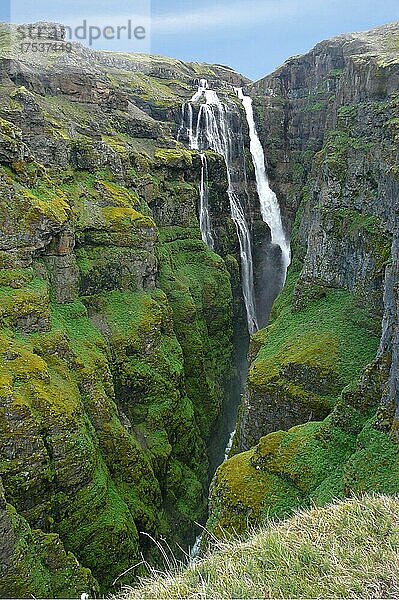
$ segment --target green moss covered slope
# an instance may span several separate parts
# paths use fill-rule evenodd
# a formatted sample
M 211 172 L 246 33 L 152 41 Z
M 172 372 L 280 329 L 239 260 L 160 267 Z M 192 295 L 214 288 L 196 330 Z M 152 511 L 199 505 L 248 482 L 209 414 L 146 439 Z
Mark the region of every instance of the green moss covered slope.
M 396 215 L 398 207 L 397 148 L 394 125 L 397 114 L 397 64 L 385 57 L 395 53 L 386 43 L 389 35 L 397 31 L 397 23 L 369 32 L 340 37 L 320 43 L 307 55 L 289 60 L 273 74 L 252 86 L 261 134 L 270 164 L 271 184 L 278 193 L 287 228 L 291 230 L 292 261 L 284 290 L 275 303 L 269 325 L 253 337 L 250 353 L 250 369 L 231 458 L 219 468 L 211 488 L 209 530 L 218 536 L 233 535 L 261 522 L 267 514 L 280 518 L 301 506 L 320 505 L 366 491 L 394 494 L 399 492 L 397 349 L 398 232 Z
M 230 390 L 233 368 L 233 309 L 230 277 L 225 262 L 202 243 L 197 215 L 200 160 L 171 137 L 172 124 L 165 125 L 167 107 L 179 107 L 189 79 L 202 68 L 171 61 L 172 78 L 163 84 L 154 73 L 141 74 L 129 71 L 131 57 L 120 57 L 113 76 L 104 76 L 99 55 L 94 79 L 83 63 L 78 93 L 72 72 L 52 89 L 60 69 L 50 65 L 47 94 L 41 94 L 41 79 L 4 80 L 0 88 L 1 105 L 0 138 L 0 259 L 0 473 L 4 487 L 5 513 L 13 532 L 3 553 L 8 557 L 0 575 L 0 595 L 9 597 L 40 596 L 68 597 L 98 591 L 102 594 L 133 581 L 142 570 L 142 554 L 155 565 L 163 559 L 153 540 L 167 538 L 176 552 L 194 542 L 198 523 L 206 519 L 209 478 L 207 444 Z M 147 113 L 160 109 L 159 121 Z M 163 69 L 161 58 L 150 69 Z M 135 104 L 142 102 L 147 114 Z

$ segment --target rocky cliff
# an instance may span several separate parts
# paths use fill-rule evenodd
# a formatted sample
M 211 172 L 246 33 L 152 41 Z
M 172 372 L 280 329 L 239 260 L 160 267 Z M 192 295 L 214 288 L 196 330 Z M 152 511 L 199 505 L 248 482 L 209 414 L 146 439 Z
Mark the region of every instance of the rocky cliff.
M 1 501 L 0 597 L 75 597 L 82 592 L 109 591 L 116 579 L 118 585 L 133 582 L 144 557 L 156 565 L 162 560 L 153 540 L 164 538 L 187 547 L 195 538 L 196 524 L 206 518 L 209 477 L 207 449 L 219 417 L 235 386 L 234 333 L 243 314 L 242 301 L 231 292 L 241 288 L 235 239 L 224 242 L 226 261 L 208 249 L 201 240 L 197 213 L 201 158 L 176 141 L 183 99 L 192 94 L 197 77 L 208 76 L 222 86 L 240 85 L 246 81 L 228 68 L 183 63 L 166 59 L 95 53 L 75 44 L 71 53 L 17 56 L 10 45 L 10 28 L 0 30 L 0 260 L 1 332 L 0 449 Z M 215 192 L 214 202 L 220 225 L 230 232 L 225 167 L 221 157 L 209 153 L 209 167 Z
M 307 55 L 290 60 L 275 73 L 254 85 L 227 67 L 184 63 L 166 58 L 92 52 L 77 43 L 69 53 L 15 54 L 9 27 L 0 27 L 0 478 L 0 597 L 75 597 L 82 592 L 105 593 L 143 573 L 142 560 L 163 563 L 155 542 L 162 539 L 187 547 L 195 539 L 196 523 L 206 519 L 210 469 L 226 440 L 221 433 L 224 412 L 236 402 L 240 389 L 237 367 L 247 348 L 246 316 L 241 288 L 240 253 L 229 208 L 225 162 L 217 153 L 208 151 L 210 212 L 217 239 L 215 254 L 201 240 L 198 212 L 201 159 L 181 133 L 182 104 L 190 98 L 200 78 L 207 78 L 228 108 L 236 178 L 247 176 L 247 187 L 241 190 L 254 251 L 255 291 L 264 325 L 275 293 L 270 231 L 261 218 L 243 111 L 232 86 L 246 86 L 255 100 L 257 123 L 268 161 L 268 171 L 292 239 L 293 260 L 285 289 L 275 303 L 269 326 L 252 337 L 250 367 L 232 458 L 219 470 L 212 487 L 210 528 L 241 531 L 267 514 L 281 515 L 295 507 L 367 490 L 398 492 L 397 406 L 398 276 L 397 236 L 398 162 L 398 25 L 324 42 Z
M 251 365 L 235 443 L 235 456 L 219 469 L 212 488 L 210 528 L 241 531 L 269 514 L 280 516 L 293 508 L 369 491 L 398 492 L 399 453 L 397 443 L 398 390 L 397 383 L 397 254 L 399 183 L 398 175 L 399 71 L 399 24 L 393 24 L 365 33 L 343 36 L 318 44 L 309 54 L 291 59 L 271 75 L 249 87 L 249 93 L 256 96 L 257 121 L 268 162 L 271 183 L 278 196 L 291 237 L 293 258 L 285 289 L 275 304 L 269 326 L 253 337 L 250 353 Z

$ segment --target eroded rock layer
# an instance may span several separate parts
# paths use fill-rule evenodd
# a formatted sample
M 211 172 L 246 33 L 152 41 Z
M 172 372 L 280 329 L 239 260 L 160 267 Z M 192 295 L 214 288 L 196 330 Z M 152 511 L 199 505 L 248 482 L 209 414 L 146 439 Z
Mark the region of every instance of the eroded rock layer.
M 85 592 L 102 594 L 135 580 L 143 558 L 162 565 L 155 539 L 186 546 L 194 540 L 197 522 L 206 520 L 210 467 L 225 441 L 220 431 L 222 413 L 240 391 L 236 367 L 247 347 L 246 318 L 241 288 L 239 247 L 229 207 L 226 166 L 221 156 L 207 150 L 210 218 L 216 239 L 215 254 L 202 242 L 198 214 L 201 157 L 178 141 L 182 104 L 190 98 L 200 78 L 207 78 L 231 114 L 234 176 L 242 182 L 243 209 L 250 228 L 254 259 L 255 291 L 262 324 L 267 320 L 276 255 L 268 228 L 261 217 L 242 106 L 232 88 L 245 86 L 254 100 L 257 125 L 264 146 L 271 182 L 280 202 L 286 230 L 291 234 L 293 259 L 285 289 L 275 303 L 269 325 L 253 337 L 250 350 L 250 369 L 231 459 L 220 468 L 212 484 L 210 530 L 240 533 L 268 515 L 280 516 L 298 507 L 366 491 L 398 493 L 398 225 L 398 25 L 363 33 L 323 42 L 307 55 L 287 61 L 278 71 L 254 85 L 231 69 L 161 58 L 93 52 L 74 44 L 70 54 L 17 57 L 11 50 L 9 28 L 0 27 L 0 477 L 0 596 L 75 597 Z
M 165 537 L 177 553 L 175 542 L 185 547 L 194 541 L 198 523 L 206 518 L 209 478 L 208 443 L 235 385 L 233 340 L 245 318 L 240 292 L 237 239 L 227 233 L 232 230 L 226 191 L 226 169 L 222 158 L 209 152 L 209 168 L 213 183 L 212 206 L 214 220 L 225 230 L 224 259 L 209 250 L 201 240 L 198 219 L 198 188 L 201 170 L 200 156 L 176 141 L 183 99 L 191 94 L 198 76 L 212 77 L 220 87 L 243 84 L 243 78 L 227 68 L 185 64 L 174 60 L 94 53 L 76 44 L 69 55 L 53 55 L 41 64 L 41 56 L 14 57 L 9 46 L 9 28 L 1 28 L 0 89 L 0 364 L 0 473 L 2 478 L 1 541 L 0 596 L 76 597 L 96 589 L 103 593 L 134 580 L 144 556 L 154 564 L 162 564 L 155 541 Z
M 319 44 L 309 54 L 291 59 L 271 75 L 248 88 L 256 98 L 257 120 L 268 162 L 272 185 L 279 197 L 287 228 L 291 233 L 293 259 L 285 289 L 275 304 L 269 326 L 253 337 L 250 354 L 251 365 L 234 448 L 235 456 L 220 468 L 212 486 L 210 530 L 242 531 L 269 515 L 280 516 L 297 507 L 369 491 L 399 492 L 399 455 L 397 443 L 397 411 L 399 396 L 397 373 L 397 294 L 398 284 L 397 253 L 399 186 L 398 172 L 399 74 L 399 24 L 393 24 L 365 33 L 342 36 Z

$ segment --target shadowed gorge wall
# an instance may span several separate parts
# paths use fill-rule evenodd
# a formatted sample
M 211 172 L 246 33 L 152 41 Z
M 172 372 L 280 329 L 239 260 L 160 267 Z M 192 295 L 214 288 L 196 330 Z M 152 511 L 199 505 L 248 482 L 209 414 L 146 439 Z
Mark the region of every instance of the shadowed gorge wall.
M 240 266 L 240 250 L 229 206 L 227 167 L 221 156 L 207 149 L 210 216 L 216 241 L 214 253 L 202 242 L 199 221 L 200 156 L 178 140 L 182 104 L 192 96 L 199 78 L 207 78 L 230 111 L 234 175 L 241 186 L 246 172 L 248 189 L 241 191 L 253 249 L 255 290 L 262 328 L 250 339 L 248 376 L 230 460 L 219 468 L 211 486 L 209 529 L 216 534 L 242 532 L 268 515 L 279 517 L 296 508 L 368 491 L 398 493 L 397 415 L 398 267 L 398 25 L 391 25 L 366 34 L 354 34 L 321 43 L 307 55 L 291 59 L 272 75 L 254 84 L 227 67 L 184 63 L 173 59 L 95 52 L 76 45 L 66 61 L 56 55 L 42 64 L 28 54 L 22 62 L 9 52 L 7 27 L 0 26 L 0 529 L 0 596 L 75 597 L 83 592 L 105 594 L 145 573 L 141 558 L 162 567 L 162 558 L 153 540 L 166 539 L 173 549 L 194 543 L 198 523 L 207 520 L 209 476 L 222 457 L 241 387 L 248 339 Z M 233 88 L 242 86 L 254 99 L 256 123 L 264 147 L 271 184 L 280 202 L 285 227 L 291 238 L 293 258 L 285 287 L 268 315 L 280 283 L 275 264 L 280 260 L 261 215 L 244 112 Z
M 296 508 L 368 491 L 398 492 L 397 400 L 397 214 L 399 193 L 398 166 L 398 24 L 363 33 L 344 36 L 322 43 L 306 55 L 289 60 L 273 74 L 248 88 L 256 97 L 257 120 L 269 166 L 272 184 L 280 199 L 287 227 L 291 230 L 293 261 L 284 291 L 275 302 L 269 326 L 252 337 L 250 353 L 250 369 L 231 460 L 219 469 L 211 488 L 211 515 L 207 525 L 213 533 L 243 531 L 268 515 L 282 516 Z
M 244 322 L 236 239 L 225 236 L 225 261 L 201 242 L 197 211 L 201 158 L 176 141 L 181 103 L 202 71 L 221 82 L 242 83 L 242 77 L 228 69 L 185 64 L 173 60 L 104 55 L 75 46 L 67 64 L 57 58 L 42 66 L 27 55 L 25 63 L 9 59 L 4 41 L 8 30 L 3 27 L 0 69 L 0 187 L 1 201 L 0 342 L 1 346 L 0 469 L 2 484 L 2 526 L 6 533 L 0 549 L 0 594 L 7 596 L 75 597 L 84 591 L 107 593 L 118 576 L 118 585 L 132 583 L 140 570 L 141 552 L 155 565 L 163 560 L 150 536 L 186 546 L 194 541 L 198 522 L 206 520 L 209 477 L 208 448 L 222 413 L 236 389 L 234 345 Z M 229 230 L 226 172 L 221 156 L 209 156 L 214 210 L 221 227 Z

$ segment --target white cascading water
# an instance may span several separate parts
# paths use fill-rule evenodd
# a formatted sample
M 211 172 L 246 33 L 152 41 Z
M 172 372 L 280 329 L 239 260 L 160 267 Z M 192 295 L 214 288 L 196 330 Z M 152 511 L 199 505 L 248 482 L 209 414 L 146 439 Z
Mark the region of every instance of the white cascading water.
M 249 96 L 244 95 L 242 88 L 236 88 L 236 92 L 244 107 L 248 124 L 250 137 L 250 148 L 255 171 L 257 187 L 260 203 L 261 212 L 263 220 L 267 223 L 271 231 L 271 241 L 280 247 L 283 261 L 284 279 L 291 259 L 290 246 L 285 235 L 282 223 L 280 208 L 276 195 L 270 187 L 266 172 L 264 151 L 258 135 L 255 123 L 252 100 Z
M 235 428 L 233 432 L 231 432 L 228 443 L 225 449 L 224 458 L 224 462 L 226 462 L 228 460 L 229 454 L 232 449 L 235 435 L 236 435 L 236 430 Z
M 200 79 L 199 84 L 198 90 L 197 91 L 193 96 L 189 102 L 194 103 L 201 99 L 202 95 L 209 89 L 208 81 L 205 79 Z
M 201 179 L 199 188 L 200 198 L 200 205 L 199 216 L 202 239 L 212 251 L 215 246 L 211 226 L 209 207 L 208 163 L 205 153 L 200 152 L 201 164 Z M 195 150 L 199 150 L 198 139 L 195 135 L 193 124 L 193 103 L 200 99 L 206 91 L 208 87 L 208 81 L 202 78 L 199 82 L 199 88 L 188 103 L 183 104 L 182 109 L 182 122 L 177 140 L 179 140 L 184 130 L 185 130 L 190 149 Z
M 258 330 L 255 301 L 252 251 L 250 233 L 240 201 L 233 182 L 232 145 L 231 131 L 229 127 L 226 108 L 220 100 L 216 92 L 210 89 L 207 81 L 203 78 L 199 83 L 198 91 L 194 94 L 189 103 L 183 105 L 183 115 L 181 132 L 184 128 L 184 124 L 188 123 L 186 132 L 189 143 L 191 149 L 199 151 L 210 148 L 224 157 L 227 169 L 228 191 L 232 219 L 235 225 L 239 242 L 242 273 L 242 286 L 247 315 L 248 328 L 250 335 Z M 200 193 L 200 223 L 203 240 L 213 249 L 213 243 L 208 205 L 207 166 L 205 153 L 201 152 L 202 167 Z M 190 553 L 191 559 L 195 562 L 198 556 L 203 535 L 199 535 Z M 195 129 L 193 121 L 193 109 L 192 104 L 200 101 L 204 97 L 205 103 L 200 104 Z M 228 460 L 228 455 L 232 447 L 235 431 L 230 434 L 224 457 L 224 461 Z M 212 239 L 212 247 L 207 239 Z
M 248 329 L 250 334 L 254 333 L 258 328 L 256 313 L 251 239 L 249 230 L 241 204 L 233 182 L 232 140 L 226 108 L 220 100 L 215 91 L 209 89 L 208 82 L 202 78 L 198 90 L 183 108 L 183 129 L 185 121 L 187 125 L 187 135 L 191 149 L 200 151 L 209 148 L 223 156 L 227 167 L 228 191 L 232 219 L 235 225 L 239 242 L 242 272 L 242 286 L 247 315 Z M 204 186 L 201 182 L 201 210 L 200 219 L 202 236 L 204 241 L 213 239 L 209 214 L 208 199 L 206 195 L 208 187 L 204 177 Z M 193 120 L 193 109 L 192 104 L 198 102 L 204 98 L 206 100 L 199 107 L 195 128 Z M 205 163 L 203 162 L 203 173 L 205 177 Z M 186 110 L 188 117 L 186 121 Z
M 211 250 L 214 250 L 214 240 L 211 227 L 211 223 L 209 209 L 209 198 L 208 175 L 208 170 L 207 159 L 205 153 L 200 153 L 201 163 L 200 201 L 200 227 L 203 240 Z

